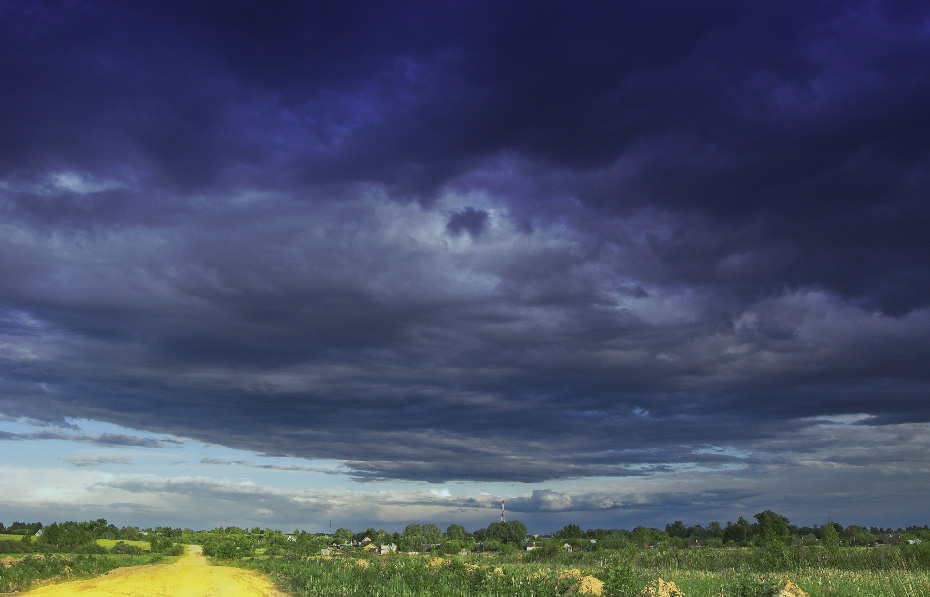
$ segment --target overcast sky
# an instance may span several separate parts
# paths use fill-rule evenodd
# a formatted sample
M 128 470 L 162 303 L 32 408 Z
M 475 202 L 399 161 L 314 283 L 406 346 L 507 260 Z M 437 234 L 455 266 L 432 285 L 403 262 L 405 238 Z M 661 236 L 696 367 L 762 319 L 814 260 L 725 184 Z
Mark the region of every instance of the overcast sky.
M 462 524 L 473 531 L 499 519 L 499 500 L 535 533 L 571 524 L 609 528 L 735 520 L 770 508 L 799 524 L 923 525 L 930 489 L 930 6 L 925 2 L 684 2 L 125 2 L 13 0 L 0 4 L 0 460 L 0 522 L 106 519 L 116 523 L 209 528 L 220 524 L 320 531 L 333 527 L 401 529 L 409 523 Z

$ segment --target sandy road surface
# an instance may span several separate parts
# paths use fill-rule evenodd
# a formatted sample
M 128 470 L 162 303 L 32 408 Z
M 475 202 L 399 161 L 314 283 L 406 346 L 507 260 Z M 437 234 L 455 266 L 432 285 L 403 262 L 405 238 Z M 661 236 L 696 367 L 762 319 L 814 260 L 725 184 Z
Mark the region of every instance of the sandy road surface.
M 257 572 L 232 567 L 214 566 L 207 565 L 200 546 L 187 546 L 187 553 L 178 562 L 168 565 L 154 565 L 117 569 L 105 576 L 89 580 L 71 582 L 48 586 L 20 594 L 24 597 L 111 597 L 116 596 L 155 597 L 281 597 L 284 593 L 277 592 L 269 579 Z

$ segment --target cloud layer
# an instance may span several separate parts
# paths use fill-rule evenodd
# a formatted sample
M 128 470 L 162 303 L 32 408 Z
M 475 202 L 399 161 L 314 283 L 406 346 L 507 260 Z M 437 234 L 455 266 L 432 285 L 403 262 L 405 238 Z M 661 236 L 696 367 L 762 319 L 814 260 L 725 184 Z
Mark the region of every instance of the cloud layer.
M 0 10 L 0 79 L 5 89 L 0 105 L 0 414 L 59 426 L 75 416 L 267 454 L 339 461 L 355 481 L 548 482 L 594 478 L 643 481 L 675 474 L 711 474 L 753 485 L 777 461 L 803 479 L 813 462 L 868 472 L 899 466 L 895 479 L 910 484 L 928 447 L 916 439 L 930 420 L 930 241 L 930 168 L 930 11 L 921 3 L 654 3 L 637 7 L 595 2 L 580 10 L 553 3 L 367 4 L 131 3 L 11 3 Z M 539 488 L 525 493 L 525 512 L 611 508 L 630 500 L 591 492 L 570 496 Z M 733 480 L 732 494 L 706 500 L 738 504 L 741 486 Z M 99 436 L 90 443 L 127 445 L 128 438 Z M 863 454 L 859 431 L 880 444 Z

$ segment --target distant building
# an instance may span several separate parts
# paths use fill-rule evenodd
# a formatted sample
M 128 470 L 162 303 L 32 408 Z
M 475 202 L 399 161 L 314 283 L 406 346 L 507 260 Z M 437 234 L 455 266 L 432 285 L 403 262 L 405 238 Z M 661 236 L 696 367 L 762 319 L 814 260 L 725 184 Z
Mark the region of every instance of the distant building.
M 704 549 L 707 545 L 707 541 L 703 540 L 690 540 L 688 546 L 689 548 L 694 549 Z

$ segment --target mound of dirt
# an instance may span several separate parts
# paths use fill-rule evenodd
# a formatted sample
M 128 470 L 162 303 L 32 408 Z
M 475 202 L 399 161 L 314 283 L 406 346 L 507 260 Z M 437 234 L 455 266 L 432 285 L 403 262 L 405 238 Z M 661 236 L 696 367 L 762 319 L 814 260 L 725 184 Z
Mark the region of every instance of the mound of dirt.
M 794 583 L 790 581 L 786 581 L 785 586 L 781 589 L 777 595 L 777 597 L 809 597 L 809 594 L 802 590 L 799 586 Z
M 684 597 L 683 593 L 674 582 L 667 582 L 660 578 L 658 578 L 647 585 L 640 591 L 640 595 L 644 597 Z
M 604 582 L 593 576 L 585 576 L 570 588 L 567 594 L 572 595 L 579 594 L 584 595 L 602 596 L 604 589 Z

